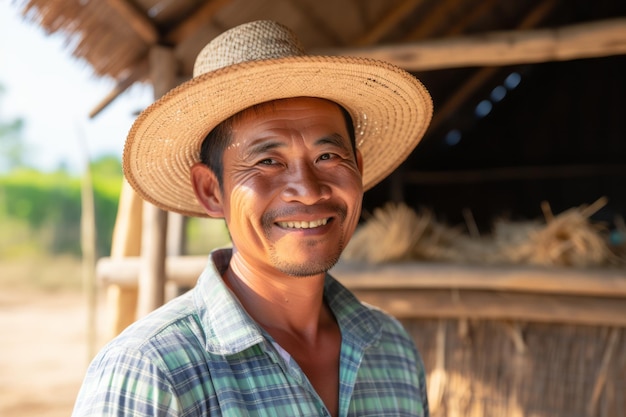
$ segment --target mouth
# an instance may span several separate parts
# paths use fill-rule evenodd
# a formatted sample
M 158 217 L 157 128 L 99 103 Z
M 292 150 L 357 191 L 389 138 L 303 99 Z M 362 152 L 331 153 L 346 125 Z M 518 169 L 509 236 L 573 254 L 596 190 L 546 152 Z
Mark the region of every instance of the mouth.
M 323 226 L 327 224 L 330 218 L 325 218 L 312 221 L 295 221 L 277 222 L 278 226 L 285 229 L 312 229 Z

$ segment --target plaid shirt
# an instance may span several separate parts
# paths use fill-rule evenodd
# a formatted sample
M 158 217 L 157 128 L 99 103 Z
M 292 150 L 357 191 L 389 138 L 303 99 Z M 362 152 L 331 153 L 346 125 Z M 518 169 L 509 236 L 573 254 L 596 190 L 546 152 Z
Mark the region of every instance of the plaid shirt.
M 75 406 L 73 416 L 328 416 L 328 411 L 300 368 L 243 309 L 222 281 L 220 271 L 224 271 L 230 257 L 230 249 L 212 252 L 211 261 L 193 290 L 172 301 L 131 326 L 102 350 L 90 365 Z M 339 416 L 428 416 L 423 364 L 412 341 L 397 321 L 378 310 L 363 305 L 337 281 L 328 275 L 325 284 L 325 297 L 337 320 L 341 330 Z

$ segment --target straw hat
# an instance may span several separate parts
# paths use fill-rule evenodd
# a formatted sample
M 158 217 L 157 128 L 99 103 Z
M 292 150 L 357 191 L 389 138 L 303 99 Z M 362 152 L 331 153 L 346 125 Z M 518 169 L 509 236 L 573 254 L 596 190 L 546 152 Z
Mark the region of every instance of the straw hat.
M 378 183 L 406 159 L 425 133 L 432 115 L 432 99 L 423 85 L 409 73 L 388 63 L 356 57 L 307 56 L 292 31 L 274 21 L 257 21 L 238 26 L 223 33 L 206 45 L 196 59 L 193 78 L 170 91 L 141 113 L 131 128 L 124 148 L 123 165 L 125 176 L 141 197 L 164 209 L 192 216 L 207 216 L 196 199 L 190 180 L 190 166 L 199 161 L 201 143 L 209 132 L 222 121 L 252 105 L 277 99 L 308 96 L 327 99 L 342 105 L 350 114 L 354 123 L 357 145 L 362 152 L 364 164 L 363 185 L 366 190 Z

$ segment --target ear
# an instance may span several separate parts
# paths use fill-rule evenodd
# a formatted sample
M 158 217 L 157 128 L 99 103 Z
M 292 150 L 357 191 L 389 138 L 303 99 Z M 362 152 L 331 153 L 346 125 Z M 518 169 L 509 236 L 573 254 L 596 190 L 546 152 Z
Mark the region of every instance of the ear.
M 224 218 L 224 213 L 222 203 L 222 196 L 219 184 L 216 176 L 212 170 L 209 167 L 202 163 L 198 162 L 191 167 L 191 180 L 197 200 L 202 205 L 209 216 L 216 218 Z

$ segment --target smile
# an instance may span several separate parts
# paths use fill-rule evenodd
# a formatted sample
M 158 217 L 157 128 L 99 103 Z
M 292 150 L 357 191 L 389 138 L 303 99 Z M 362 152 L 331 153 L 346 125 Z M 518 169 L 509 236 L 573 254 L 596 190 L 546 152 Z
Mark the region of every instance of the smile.
M 313 221 L 296 221 L 280 222 L 276 223 L 283 228 L 296 229 L 309 229 L 319 227 L 327 224 L 329 218 L 326 218 Z

